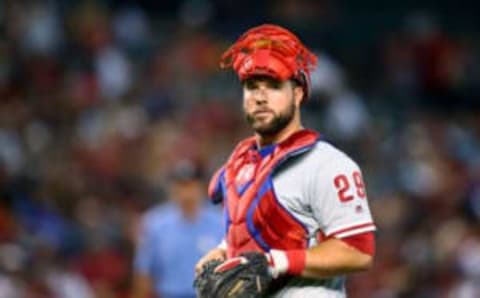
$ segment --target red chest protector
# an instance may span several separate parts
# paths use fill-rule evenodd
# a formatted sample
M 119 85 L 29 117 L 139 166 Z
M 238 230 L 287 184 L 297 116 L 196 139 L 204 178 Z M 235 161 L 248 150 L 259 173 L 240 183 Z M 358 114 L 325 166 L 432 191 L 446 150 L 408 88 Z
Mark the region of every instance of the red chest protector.
M 279 249 L 306 249 L 308 244 L 308 230 L 278 202 L 273 189 L 272 174 L 277 167 L 290 158 L 305 153 L 313 147 L 319 138 L 319 134 L 310 130 L 300 130 L 281 143 L 277 144 L 273 152 L 257 162 L 252 161 L 252 154 L 256 153 L 256 141 L 254 137 L 246 139 L 238 144 L 228 161 L 213 178 L 209 188 L 210 197 L 217 202 L 223 200 L 225 206 L 226 228 L 226 238 L 228 245 L 228 257 L 232 257 L 247 251 L 268 251 L 272 248 Z M 250 172 L 252 177 L 242 191 L 238 189 L 238 181 L 246 172 Z

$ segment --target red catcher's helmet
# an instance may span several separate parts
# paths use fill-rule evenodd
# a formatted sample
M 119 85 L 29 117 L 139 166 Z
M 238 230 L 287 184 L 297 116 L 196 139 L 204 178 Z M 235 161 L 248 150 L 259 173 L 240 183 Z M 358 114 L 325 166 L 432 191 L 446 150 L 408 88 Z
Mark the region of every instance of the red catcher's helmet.
M 282 27 L 270 24 L 265 24 L 254 28 L 246 32 L 222 55 L 220 65 L 223 68 L 227 68 L 232 67 L 242 81 L 254 75 L 266 75 L 281 80 L 293 79 L 299 82 L 303 86 L 305 94 L 304 98 L 308 98 L 310 94 L 310 71 L 316 67 L 317 59 L 315 55 L 307 49 L 299 39 L 293 33 Z

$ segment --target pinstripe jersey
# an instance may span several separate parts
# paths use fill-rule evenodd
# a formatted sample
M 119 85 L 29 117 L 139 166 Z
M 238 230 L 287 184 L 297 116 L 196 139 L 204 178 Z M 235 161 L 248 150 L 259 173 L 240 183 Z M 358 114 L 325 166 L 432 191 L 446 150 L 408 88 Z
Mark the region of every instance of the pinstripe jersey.
M 342 238 L 375 230 L 368 204 L 365 189 L 360 170 L 357 164 L 345 154 L 327 142 L 319 140 L 311 150 L 299 156 L 292 158 L 280 166 L 273 174 L 273 188 L 279 203 L 285 207 L 291 215 L 300 221 L 307 229 L 310 235 L 309 247 L 316 245 L 323 239 L 331 237 Z M 345 280 L 343 276 L 321 280 L 298 277 L 292 278 L 274 297 L 284 298 L 303 297 L 336 298 L 345 297 Z

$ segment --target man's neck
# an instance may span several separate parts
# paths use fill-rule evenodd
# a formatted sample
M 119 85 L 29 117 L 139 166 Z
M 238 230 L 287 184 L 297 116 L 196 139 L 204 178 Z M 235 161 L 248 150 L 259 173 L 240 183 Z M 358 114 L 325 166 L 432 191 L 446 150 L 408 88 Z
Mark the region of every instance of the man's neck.
M 185 219 L 192 222 L 196 220 L 200 212 L 200 204 L 194 203 L 190 204 L 181 205 L 179 206 L 182 213 Z
M 294 133 L 298 131 L 303 129 L 303 127 L 300 122 L 295 124 L 289 125 L 279 132 L 273 135 L 264 135 L 256 134 L 257 142 L 258 147 L 261 148 L 270 145 L 280 143 L 285 140 Z

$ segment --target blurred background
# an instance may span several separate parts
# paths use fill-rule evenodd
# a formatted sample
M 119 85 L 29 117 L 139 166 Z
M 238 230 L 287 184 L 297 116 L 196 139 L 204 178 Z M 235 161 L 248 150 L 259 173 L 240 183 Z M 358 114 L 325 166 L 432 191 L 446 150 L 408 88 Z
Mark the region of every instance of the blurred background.
M 228 0 L 142 1 L 16 1 L 0 0 L 0 297 L 80 297 L 130 298 L 133 256 L 140 218 L 147 208 L 165 200 L 169 173 L 178 161 L 188 159 L 210 175 L 221 164 L 239 140 L 250 134 L 241 111 L 241 90 L 234 73 L 219 70 L 218 61 L 222 52 L 247 28 L 271 21 L 292 29 L 319 55 L 319 66 L 313 75 L 314 98 L 304 109 L 305 124 L 322 132 L 331 141 L 351 155 L 362 167 L 369 192 L 370 203 L 379 229 L 377 236 L 377 257 L 373 270 L 349 278 L 349 297 L 447 297 L 480 298 L 480 19 L 477 15 L 480 5 L 475 1 L 282 0 L 278 1 Z

